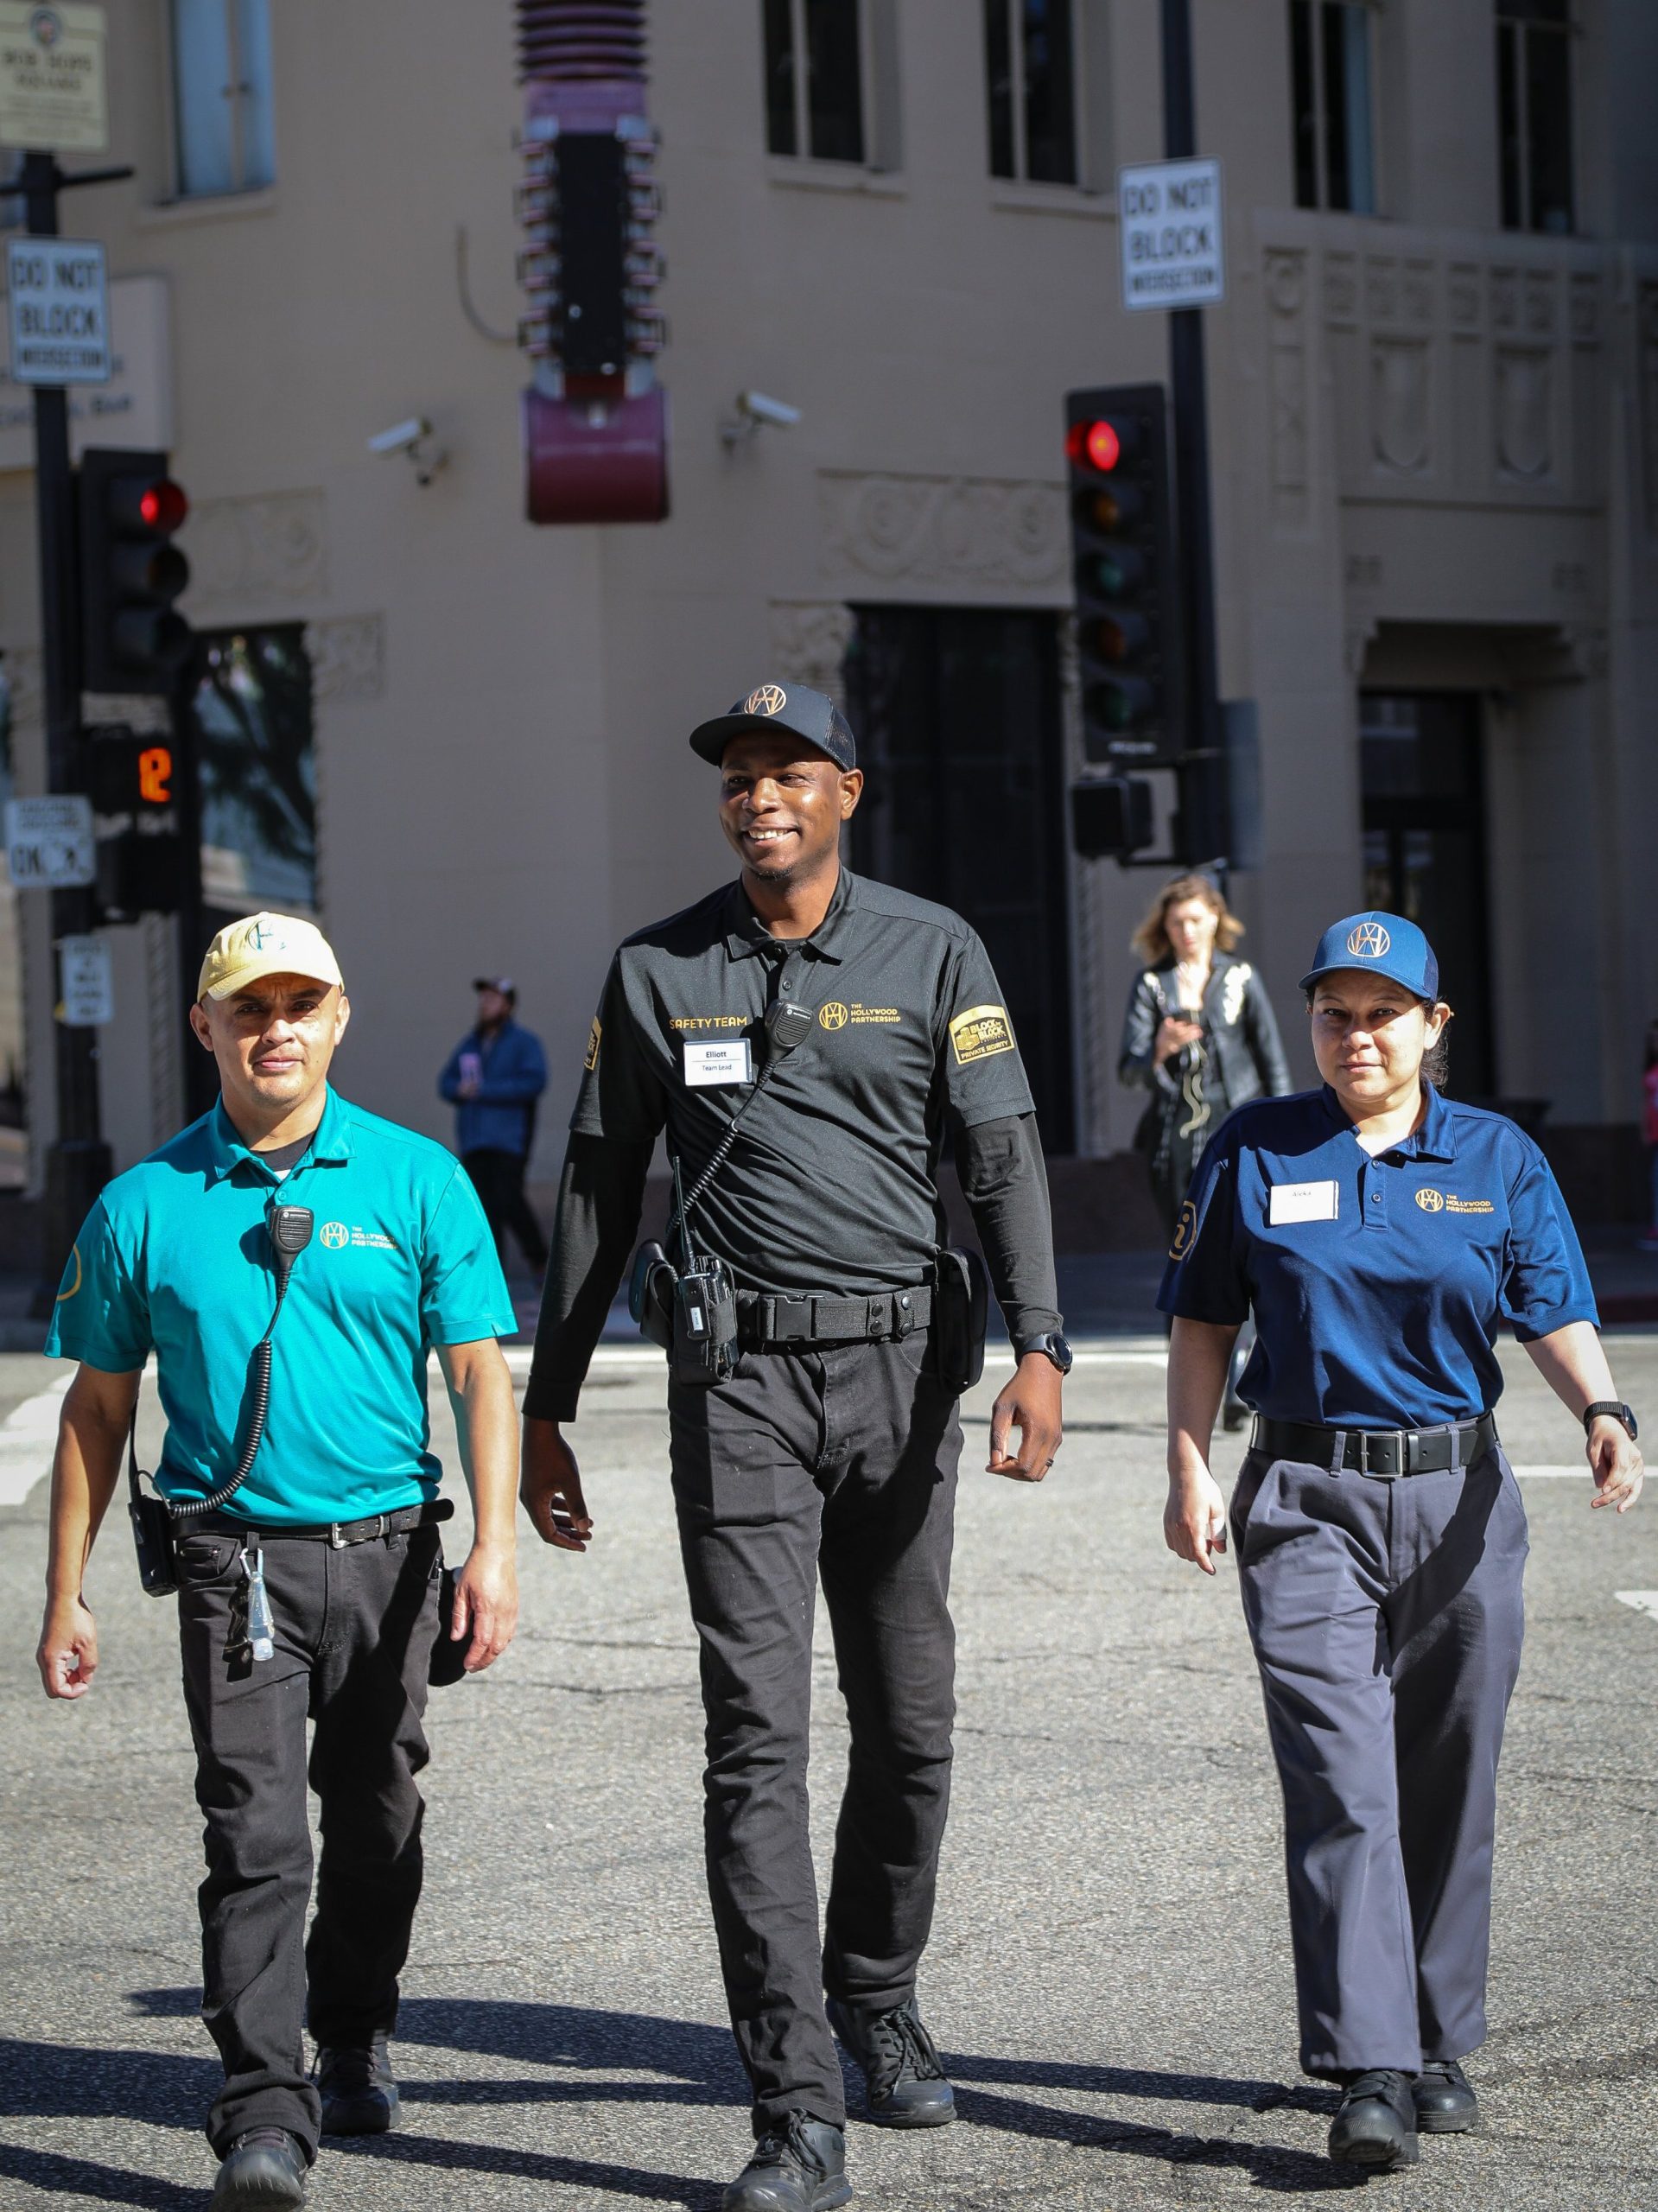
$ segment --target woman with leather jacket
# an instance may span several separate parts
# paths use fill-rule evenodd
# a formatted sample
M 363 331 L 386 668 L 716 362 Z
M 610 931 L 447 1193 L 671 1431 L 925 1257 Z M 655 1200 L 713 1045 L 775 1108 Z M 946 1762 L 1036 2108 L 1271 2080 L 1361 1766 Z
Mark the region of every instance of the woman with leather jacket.
M 1204 874 L 1186 874 L 1166 881 L 1131 942 L 1143 965 L 1129 995 L 1119 1063 L 1120 1081 L 1147 1089 L 1152 1096 L 1135 1134 L 1135 1147 L 1147 1156 L 1154 1198 L 1171 1235 L 1206 1141 L 1232 1109 L 1253 1097 L 1288 1094 L 1292 1085 L 1279 1032 L 1263 984 L 1250 963 L 1230 957 L 1244 931 L 1214 880 Z

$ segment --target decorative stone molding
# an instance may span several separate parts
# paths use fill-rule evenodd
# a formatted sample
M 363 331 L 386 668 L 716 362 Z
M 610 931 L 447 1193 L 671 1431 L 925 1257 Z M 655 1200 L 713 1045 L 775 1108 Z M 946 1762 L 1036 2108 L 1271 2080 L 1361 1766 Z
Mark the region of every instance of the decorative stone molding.
M 1045 601 L 1065 580 L 1068 542 L 1063 487 L 1047 482 L 823 471 L 818 475 L 823 569 L 830 579 L 972 585 L 1040 593 Z
M 1509 346 L 1497 348 L 1495 359 L 1494 424 L 1498 474 L 1509 480 L 1535 482 L 1550 475 L 1552 465 L 1551 410 L 1552 399 L 1550 359 L 1547 349 Z
M 1428 347 L 1425 340 L 1377 339 L 1373 345 L 1371 359 L 1371 418 L 1374 456 L 1384 470 L 1414 475 L 1428 469 L 1432 454 Z
M 811 686 L 844 706 L 844 658 L 856 625 L 850 607 L 837 601 L 791 602 L 772 601 L 769 608 L 771 651 L 768 671 L 782 679 Z
M 334 703 L 380 697 L 384 690 L 384 617 L 376 613 L 315 621 L 307 625 L 302 639 L 311 664 L 313 698 L 318 703 Z
M 1269 309 L 1269 350 L 1270 462 L 1274 519 L 1291 532 L 1305 529 L 1308 518 L 1309 464 L 1307 338 L 1305 313 L 1306 254 L 1298 251 L 1269 251 L 1266 257 L 1264 289 Z M 1351 255 L 1325 270 L 1324 300 L 1326 314 L 1354 312 L 1356 302 Z
M 7 647 L 0 664 L 9 691 L 10 713 L 13 730 L 41 726 L 44 713 L 42 655 L 38 646 Z
M 326 500 L 321 489 L 206 500 L 194 511 L 180 537 L 193 568 L 187 604 L 194 620 L 212 613 L 268 616 L 326 598 L 327 588 Z

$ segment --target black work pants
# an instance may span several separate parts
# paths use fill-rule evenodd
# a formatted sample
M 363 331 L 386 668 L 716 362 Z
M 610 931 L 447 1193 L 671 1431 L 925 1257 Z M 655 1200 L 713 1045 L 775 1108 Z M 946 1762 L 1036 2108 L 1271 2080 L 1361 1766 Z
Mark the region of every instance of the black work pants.
M 950 1775 L 955 1645 L 948 1593 L 960 1431 L 955 1395 L 937 1379 L 924 1331 L 902 1342 L 744 1354 L 732 1380 L 712 1389 L 670 1386 L 673 1481 L 690 1606 L 699 1636 L 707 1744 L 705 1833 L 708 1881 L 730 2014 L 753 2092 L 756 2134 L 792 2107 L 838 2125 L 845 2119 L 842 2073 L 824 2015 L 823 1993 L 873 2014 L 909 2001 L 931 1923 Z M 821 1577 L 852 1738 L 823 1936 L 809 1838 L 807 1781 L 815 1592 Z
M 525 1193 L 524 1182 L 527 1162 L 523 1155 L 497 1147 L 478 1147 L 461 1154 L 461 1164 L 476 1189 L 503 1265 L 506 1260 L 506 1237 L 510 1231 L 534 1272 L 544 1271 L 549 1257 L 548 1244 Z
M 429 1758 L 422 1722 L 437 1619 L 441 1550 L 435 1527 L 335 1549 L 324 1541 L 266 1538 L 263 1565 L 275 1626 L 275 1656 L 254 1662 L 245 1642 L 246 1581 L 237 1537 L 195 1535 L 181 1544 L 180 1622 L 184 1689 L 197 1756 L 196 1796 L 204 1816 L 207 1874 L 198 1893 L 203 1935 L 203 2017 L 220 2051 L 226 2077 L 206 2125 L 209 2142 L 222 2158 L 238 2135 L 261 2125 L 289 2129 L 315 2155 L 321 2101 L 305 2067 L 302 2032 L 305 2019 L 320 2044 L 362 2045 L 392 2026 L 422 1877 L 422 1802 L 415 1779 Z M 313 1928 L 303 1942 L 313 1866 L 307 1808 L 307 1719 L 315 1722 L 308 1777 L 320 1800 L 321 1847 Z

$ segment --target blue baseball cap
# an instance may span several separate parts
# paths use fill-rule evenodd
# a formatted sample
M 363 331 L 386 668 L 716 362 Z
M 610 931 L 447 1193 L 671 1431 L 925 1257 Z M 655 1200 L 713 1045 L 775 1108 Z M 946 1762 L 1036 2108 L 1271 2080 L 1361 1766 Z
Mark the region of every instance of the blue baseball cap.
M 843 771 L 856 766 L 856 749 L 853 732 L 841 711 L 828 696 L 801 684 L 768 683 L 757 687 L 723 715 L 701 724 L 690 734 L 690 747 L 702 757 L 717 766 L 731 738 L 752 731 L 788 732 L 827 755 Z
M 1384 912 L 1370 911 L 1349 916 L 1330 926 L 1321 936 L 1311 969 L 1300 980 L 1299 988 L 1310 991 L 1321 978 L 1337 971 L 1370 972 L 1391 980 L 1420 999 L 1431 1001 L 1438 1000 L 1439 976 L 1437 957 L 1420 928 L 1405 918 Z

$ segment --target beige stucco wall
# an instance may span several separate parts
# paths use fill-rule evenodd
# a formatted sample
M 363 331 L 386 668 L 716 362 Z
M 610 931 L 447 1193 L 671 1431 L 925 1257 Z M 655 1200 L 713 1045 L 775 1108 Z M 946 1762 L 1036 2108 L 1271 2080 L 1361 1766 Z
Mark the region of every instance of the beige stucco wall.
M 516 408 L 526 364 L 468 321 L 456 282 L 456 230 L 465 228 L 474 309 L 503 332 L 515 322 L 511 8 L 493 0 L 457 14 L 447 0 L 275 0 L 277 184 L 250 200 L 169 207 L 160 0 L 112 0 L 116 144 L 139 177 L 76 202 L 72 224 L 107 239 L 116 273 L 163 273 L 171 289 L 177 473 L 192 494 L 193 619 L 308 622 L 317 664 L 323 907 L 351 981 L 357 1021 L 340 1078 L 365 1103 L 444 1135 L 434 1073 L 467 1019 L 473 973 L 510 969 L 556 1065 L 537 1164 L 549 1173 L 606 956 L 617 937 L 696 895 L 726 869 L 708 781 L 683 732 L 771 671 L 829 679 L 848 599 L 1061 608 L 1070 598 L 1058 444 L 1064 390 L 1166 373 L 1163 319 L 1119 312 L 1111 196 L 998 184 L 986 175 L 979 10 L 959 0 L 895 0 L 899 168 L 885 175 L 768 160 L 762 143 L 757 0 L 653 8 L 651 106 L 662 131 L 674 517 L 661 527 L 535 531 L 524 523 Z M 1223 692 L 1261 703 L 1267 864 L 1238 887 L 1253 951 L 1295 1030 L 1292 983 L 1318 927 L 1358 897 L 1357 684 L 1430 681 L 1489 693 L 1498 1054 L 1505 1089 L 1553 1096 L 1564 1120 L 1629 1120 L 1641 1010 L 1658 1007 L 1658 960 L 1640 891 L 1658 809 L 1648 704 L 1658 671 L 1658 224 L 1646 124 L 1623 89 L 1636 67 L 1658 72 L 1658 17 L 1639 0 L 1596 0 L 1584 38 L 1585 240 L 1518 240 L 1498 232 L 1487 0 L 1392 0 L 1380 18 L 1382 222 L 1293 211 L 1281 0 L 1197 0 L 1201 143 L 1226 162 L 1230 296 L 1207 317 Z M 1084 1149 L 1120 1149 L 1134 1116 L 1111 1076 L 1133 926 L 1149 881 L 1109 863 L 1071 864 Z M 1096 167 L 1159 153 L 1155 0 L 1089 0 L 1090 73 L 1111 88 L 1088 121 Z M 104 1053 L 111 1124 L 124 1160 L 161 1135 L 174 1109 L 143 977 L 165 971 L 153 934 L 123 951 L 124 1010 Z M 0 476 L 0 642 L 24 664 L 36 633 L 27 476 Z M 429 415 L 450 459 L 429 487 L 365 439 L 411 413 Z M 803 422 L 727 451 L 718 427 L 744 386 L 797 404 Z M 45 946 L 33 931 L 35 1065 L 45 1045 Z M 1543 436 L 1537 473 L 1516 474 L 1502 446 Z

